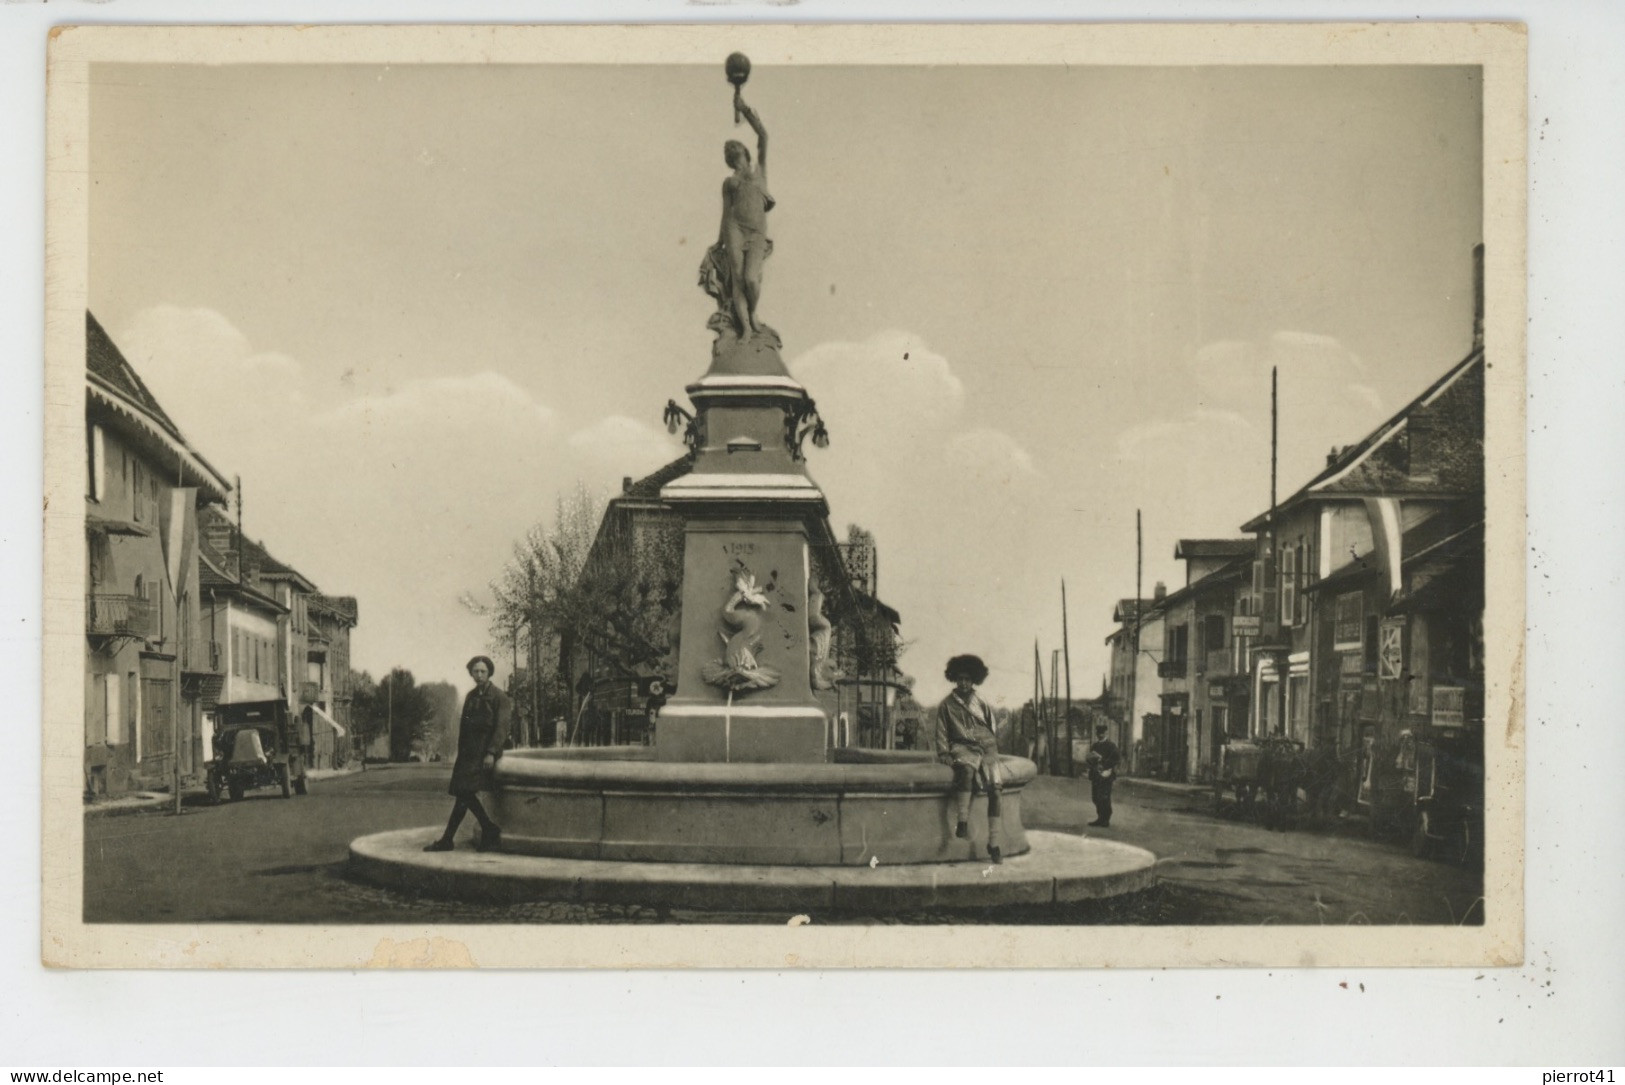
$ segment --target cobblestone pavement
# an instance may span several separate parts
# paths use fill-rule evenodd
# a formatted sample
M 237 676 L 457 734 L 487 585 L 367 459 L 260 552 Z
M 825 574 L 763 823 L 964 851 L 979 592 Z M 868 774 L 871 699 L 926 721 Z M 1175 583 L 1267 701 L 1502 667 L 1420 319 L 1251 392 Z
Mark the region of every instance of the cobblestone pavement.
M 273 792 L 254 792 L 241 802 L 212 806 L 192 801 L 180 817 L 165 812 L 86 820 L 85 917 L 88 922 L 429 923 L 560 924 L 597 923 L 786 923 L 790 915 L 720 913 L 576 902 L 485 904 L 444 901 L 373 887 L 346 876 L 347 843 L 361 834 L 441 822 L 448 810 L 445 766 L 390 766 L 312 783 L 310 795 L 285 800 Z M 1203 798 L 1125 784 L 1118 789 L 1118 812 L 1108 836 L 1158 853 L 1160 885 L 1149 891 L 1109 902 L 1085 902 L 1058 910 L 1009 909 L 987 912 L 929 912 L 879 916 L 812 915 L 812 922 L 897 924 L 973 922 L 1068 924 L 1443 923 L 1473 921 L 1481 880 L 1474 872 L 1414 859 L 1397 845 L 1322 832 L 1269 833 L 1257 826 L 1216 819 Z M 1041 778 L 1024 792 L 1025 820 L 1029 827 L 1079 833 L 1093 816 L 1085 783 Z

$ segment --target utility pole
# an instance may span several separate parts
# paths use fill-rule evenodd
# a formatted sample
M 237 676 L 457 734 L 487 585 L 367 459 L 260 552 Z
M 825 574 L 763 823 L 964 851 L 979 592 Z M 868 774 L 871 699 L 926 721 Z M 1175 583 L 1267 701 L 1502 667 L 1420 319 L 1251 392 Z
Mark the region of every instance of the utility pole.
M 1065 673 L 1065 701 L 1064 728 L 1066 755 L 1065 761 L 1068 778 L 1075 775 L 1073 752 L 1072 702 L 1067 609 L 1066 586 L 1063 578 L 1061 584 L 1061 592 L 1063 627 L 1063 646 L 1062 651 Z
M 1038 738 L 1042 727 L 1041 705 L 1042 701 L 1042 672 L 1038 642 L 1035 637 L 1034 648 L 1034 690 L 1032 704 L 1033 713 L 1032 732 L 1032 741 L 1029 747 L 1036 760 Z
M 171 731 L 171 776 L 173 800 L 173 815 L 182 814 L 180 751 L 180 702 L 179 697 L 182 669 L 186 661 L 187 646 L 185 642 L 190 632 L 183 621 L 185 607 L 181 587 L 187 570 L 180 568 L 177 576 L 169 580 L 170 597 L 175 601 L 175 662 L 171 671 L 170 693 Z M 185 552 L 179 534 L 183 531 L 185 518 L 176 516 L 173 496 L 171 502 L 170 530 L 168 538 L 169 548 L 164 554 L 166 569 L 173 567 L 170 557 L 170 552 Z M 176 491 L 180 490 L 184 484 L 183 463 L 177 454 Z
M 1046 771 L 1051 775 L 1055 774 L 1057 765 L 1056 746 L 1058 735 L 1056 715 L 1059 707 L 1059 685 L 1060 651 L 1053 648 L 1050 677 L 1049 719 L 1047 733 L 1048 750 Z
M 1119 736 L 1123 747 L 1132 747 L 1131 739 L 1134 727 L 1137 698 L 1137 674 L 1139 665 L 1143 565 L 1143 535 L 1141 510 L 1136 509 L 1136 572 L 1134 602 L 1134 623 L 1130 639 L 1131 645 L 1131 655 L 1128 679 L 1129 696 L 1126 711 L 1126 731 Z
M 1283 569 L 1280 557 L 1277 518 L 1278 421 L 1278 367 L 1272 367 L 1271 390 L 1271 455 L 1270 478 L 1269 549 L 1273 570 Z M 1287 718 L 1291 644 L 1290 625 L 1280 610 L 1285 598 L 1284 583 L 1276 593 L 1280 648 L 1277 657 L 1278 728 L 1284 736 L 1288 732 L 1289 722 Z
M 533 554 L 527 562 L 528 589 L 527 596 L 528 611 L 527 620 L 529 639 L 527 658 L 530 682 L 531 720 L 536 733 L 535 742 L 541 743 L 541 731 L 539 685 L 540 657 L 537 645 L 536 617 L 538 608 L 536 597 L 536 569 Z

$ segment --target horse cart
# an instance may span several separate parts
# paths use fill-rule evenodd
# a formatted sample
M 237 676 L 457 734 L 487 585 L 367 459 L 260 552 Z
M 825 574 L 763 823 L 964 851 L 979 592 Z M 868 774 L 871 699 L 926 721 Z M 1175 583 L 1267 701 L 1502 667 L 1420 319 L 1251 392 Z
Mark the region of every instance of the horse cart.
M 1302 742 L 1279 735 L 1249 740 L 1233 740 L 1221 747 L 1215 779 L 1214 804 L 1215 814 L 1226 813 L 1226 794 L 1233 794 L 1235 811 L 1242 817 L 1255 817 L 1264 827 L 1285 830 L 1295 822 L 1302 803 L 1313 816 L 1323 815 L 1337 802 L 1339 774 L 1346 766 L 1333 745 L 1321 745 L 1307 752 Z

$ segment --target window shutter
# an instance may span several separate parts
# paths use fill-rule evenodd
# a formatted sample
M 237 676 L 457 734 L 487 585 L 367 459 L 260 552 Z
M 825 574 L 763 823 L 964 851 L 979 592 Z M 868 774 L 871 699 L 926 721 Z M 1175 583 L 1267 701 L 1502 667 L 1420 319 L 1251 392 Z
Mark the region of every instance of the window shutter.
M 103 705 L 104 727 L 103 739 L 109 746 L 123 743 L 123 718 L 124 708 L 121 694 L 120 677 L 119 673 L 108 673 L 103 676 Z
M 1296 624 L 1296 579 L 1297 551 L 1291 548 L 1286 548 L 1281 555 L 1281 623 L 1288 626 Z
M 1262 634 L 1267 638 L 1272 636 L 1278 631 L 1279 625 L 1278 583 L 1275 570 L 1275 562 L 1267 558 L 1261 563 L 1263 588 L 1260 601 L 1260 607 Z

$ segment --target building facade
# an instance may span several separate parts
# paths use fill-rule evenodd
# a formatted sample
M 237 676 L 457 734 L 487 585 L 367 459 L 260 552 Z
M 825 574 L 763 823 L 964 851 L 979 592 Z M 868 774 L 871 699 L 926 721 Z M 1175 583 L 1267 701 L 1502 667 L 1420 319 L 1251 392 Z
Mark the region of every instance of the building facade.
M 1210 780 L 1220 745 L 1229 738 L 1237 710 L 1245 715 L 1247 699 L 1246 683 L 1235 680 L 1240 668 L 1233 630 L 1237 601 L 1250 573 L 1256 543 L 1251 539 L 1184 539 L 1175 546 L 1175 558 L 1186 563 L 1187 586 L 1167 596 L 1161 604 L 1164 636 L 1159 670 L 1161 711 L 1154 740 L 1146 745 L 1156 753 L 1143 772 L 1176 781 Z
M 227 501 L 232 487 L 187 441 L 94 317 L 87 312 L 85 783 L 88 796 L 109 796 L 147 788 L 173 788 L 198 780 L 207 756 L 204 715 L 221 674 L 201 630 L 197 540 L 198 510 Z
M 1383 775 L 1403 737 L 1437 728 L 1468 729 L 1482 726 L 1483 492 L 1484 353 L 1480 346 L 1359 443 L 1333 450 L 1323 471 L 1278 507 L 1243 526 L 1258 533 L 1260 555 L 1255 596 L 1264 617 L 1250 672 L 1255 700 L 1251 731 L 1255 734 L 1283 733 L 1311 747 L 1331 747 L 1350 777 L 1347 790 L 1360 804 L 1383 803 Z
M 201 516 L 200 551 L 208 610 L 207 629 L 213 653 L 226 669 L 224 688 L 214 708 L 217 718 L 270 704 L 299 721 L 301 743 L 310 750 L 310 767 L 327 770 L 349 760 L 350 632 L 358 622 L 355 599 L 323 595 L 309 579 L 271 554 L 263 544 L 246 537 L 222 508 L 210 508 Z
M 1158 583 L 1151 598 L 1120 600 L 1113 609 L 1112 621 L 1118 627 L 1105 639 L 1109 650 L 1108 706 L 1103 714 L 1110 736 L 1123 753 L 1126 774 L 1147 774 L 1161 759 L 1162 682 L 1158 668 L 1164 650 L 1165 626 L 1162 605 L 1167 593 L 1164 585 Z

